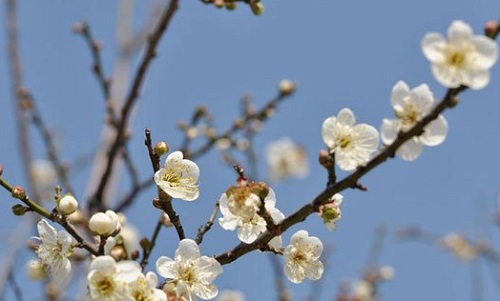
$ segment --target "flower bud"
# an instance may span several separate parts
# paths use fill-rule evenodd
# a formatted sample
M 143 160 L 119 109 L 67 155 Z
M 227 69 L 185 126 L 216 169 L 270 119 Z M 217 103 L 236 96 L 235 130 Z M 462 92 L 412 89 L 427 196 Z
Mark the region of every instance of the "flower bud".
M 26 193 L 24 189 L 20 186 L 16 186 L 12 192 L 12 197 L 19 199 L 22 199 L 26 197 Z
M 264 10 L 264 5 L 260 2 L 258 2 L 253 5 L 251 5 L 252 13 L 253 11 L 254 15 L 259 15 L 263 14 Z
M 165 227 L 169 227 L 173 226 L 173 225 L 167 213 L 163 213 L 161 217 L 161 222 Z
M 382 280 L 386 281 L 391 280 L 394 276 L 395 275 L 395 271 L 393 267 L 388 265 L 384 266 L 382 266 L 379 271 L 380 277 L 381 275 Z
M 34 281 L 42 280 L 46 277 L 46 273 L 43 264 L 38 260 L 31 260 L 27 262 L 26 267 L 26 272 L 29 278 L 30 279 Z
M 60 199 L 57 205 L 57 208 L 60 213 L 64 215 L 69 215 L 75 212 L 78 207 L 78 203 L 76 199 L 70 194 L 66 194 L 65 196 Z
M 484 28 L 484 32 L 486 36 L 491 37 L 494 33 L 496 29 L 497 25 L 497 22 L 494 20 L 489 20 L 486 24 Z
M 162 141 L 158 142 L 157 142 L 154 148 L 155 153 L 159 156 L 161 156 L 169 151 L 169 147 L 167 143 Z
M 236 2 L 234 1 L 229 1 L 225 3 L 226 9 L 228 10 L 232 10 L 236 9 Z
M 104 213 L 100 212 L 95 214 L 90 218 L 89 223 L 89 228 L 94 234 L 104 236 L 109 236 L 113 234 L 119 227 L 119 221 L 118 217 L 114 211 L 109 210 Z
M 222 8 L 224 6 L 225 2 L 224 0 L 214 0 L 214 5 L 218 8 Z
M 282 80 L 279 84 L 279 91 L 282 96 L 290 95 L 290 93 L 291 95 L 294 91 L 295 93 L 296 85 L 293 81 L 285 79 L 286 80 Z
M 0 165 L 0 176 L 2 176 L 4 169 L 3 165 L 1 163 Z

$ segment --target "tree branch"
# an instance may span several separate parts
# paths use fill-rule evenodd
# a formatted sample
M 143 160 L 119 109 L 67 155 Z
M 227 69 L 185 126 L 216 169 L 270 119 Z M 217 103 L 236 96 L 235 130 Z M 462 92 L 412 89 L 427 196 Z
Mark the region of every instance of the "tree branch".
M 130 114 L 133 107 L 139 96 L 139 92 L 150 64 L 156 56 L 156 48 L 163 34 L 169 25 L 172 18 L 178 7 L 178 0 L 171 0 L 164 12 L 157 26 L 148 41 L 146 48 L 145 54 L 134 77 L 130 91 L 121 110 L 121 115 L 118 123 L 116 127 L 116 133 L 115 138 L 109 150 L 106 166 L 96 191 L 91 200 L 89 206 L 91 211 L 96 209 L 99 210 L 103 209 L 103 195 L 111 175 L 114 164 L 120 149 L 125 144 L 125 132 Z

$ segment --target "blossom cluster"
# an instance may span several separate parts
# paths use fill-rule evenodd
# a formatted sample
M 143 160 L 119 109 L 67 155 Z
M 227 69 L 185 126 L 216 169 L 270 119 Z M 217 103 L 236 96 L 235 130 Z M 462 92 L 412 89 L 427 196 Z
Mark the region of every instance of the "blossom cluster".
M 154 272 L 144 273 L 140 264 L 135 260 L 140 247 L 137 231 L 122 214 L 109 210 L 93 214 L 88 221 L 88 230 L 97 240 L 99 251 L 93 254 L 87 274 L 88 294 L 92 300 L 120 301 L 147 300 L 151 301 L 213 299 L 218 295 L 218 289 L 213 282 L 223 272 L 221 264 L 214 257 L 202 256 L 197 242 L 188 238 L 180 241 L 173 258 L 161 255 L 156 262 L 156 272 L 165 279 L 159 290 L 158 278 Z M 435 110 L 435 98 L 428 85 L 424 84 L 411 88 L 403 81 L 398 81 L 392 89 L 390 100 L 396 118 L 384 118 L 379 132 L 373 126 L 357 122 L 355 114 L 348 108 L 344 108 L 335 116 L 328 117 L 322 124 L 322 138 L 334 162 L 341 170 L 352 171 L 367 164 L 379 150 L 379 140 L 386 146 L 395 142 L 401 134 L 414 128 Z M 474 36 L 469 25 L 462 21 L 455 21 L 449 27 L 447 40 L 438 33 L 426 34 L 421 43 L 424 55 L 432 64 L 431 69 L 436 80 L 448 88 L 468 87 L 472 89 L 483 89 L 489 82 L 489 70 L 498 59 L 498 46 L 485 36 Z M 241 174 L 236 185 L 229 187 L 220 197 L 218 201 L 221 216 L 217 221 L 223 229 L 237 232 L 236 236 L 243 244 L 252 244 L 267 231 L 277 227 L 285 219 L 285 215 L 276 207 L 277 199 L 275 191 L 263 182 L 251 182 Z M 30 276 L 35 280 L 49 275 L 54 283 L 64 285 L 70 277 L 72 270 L 71 259 L 74 249 L 82 246 L 65 230 L 58 231 L 43 218 L 37 225 L 38 233 L 36 251 L 39 261 L 29 261 Z M 320 259 L 323 251 L 323 244 L 319 238 L 312 236 L 305 230 L 300 230 L 291 236 L 289 245 L 282 247 L 282 237 L 277 235 L 269 241 L 267 250 L 282 254 L 285 262 L 283 269 L 285 275 L 293 283 L 321 279 L 325 268 Z M 176 199 L 195 201 L 200 196 L 199 183 L 200 170 L 196 163 L 184 158 L 182 151 L 174 151 L 167 156 L 164 166 L 154 174 L 154 180 L 166 203 Z M 271 180 L 278 181 L 291 176 L 305 177 L 309 171 L 304 149 L 295 145 L 289 138 L 283 138 L 266 148 Z M 427 124 L 419 135 L 408 140 L 399 146 L 395 153 L 404 160 L 413 161 L 421 155 L 423 146 L 437 146 L 445 141 L 448 131 L 448 121 L 440 114 Z M 327 202 L 316 208 L 318 214 L 327 227 L 333 231 L 342 216 L 341 206 L 343 199 L 342 194 L 335 194 Z M 78 213 L 78 201 L 70 194 L 57 197 L 53 214 L 66 223 L 71 220 L 71 216 Z M 477 250 L 471 247 L 462 237 L 451 235 L 442 240 L 443 247 L 453 251 L 460 258 L 468 260 L 475 258 Z M 359 285 L 360 300 L 368 300 L 373 294 L 373 285 L 367 282 Z M 296 87 L 290 83 L 282 83 L 281 94 L 291 93 Z M 244 299 L 239 294 L 227 294 L 226 298 Z M 224 6 L 235 1 L 213 1 Z

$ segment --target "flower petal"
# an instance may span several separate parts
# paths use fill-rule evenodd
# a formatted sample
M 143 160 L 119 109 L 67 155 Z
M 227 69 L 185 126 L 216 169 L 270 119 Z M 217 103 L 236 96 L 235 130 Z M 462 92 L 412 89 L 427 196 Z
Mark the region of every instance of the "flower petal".
M 401 123 L 399 119 L 383 119 L 383 120 L 380 133 L 381 134 L 381 138 L 384 144 L 388 145 L 393 143 L 396 139 L 398 134 L 401 129 Z
M 167 279 L 173 279 L 177 277 L 177 274 L 175 270 L 176 262 L 170 258 L 165 256 L 161 256 L 156 262 L 156 267 L 158 274 Z
M 468 24 L 461 20 L 454 20 L 448 29 L 448 40 L 452 43 L 460 43 L 464 41 L 467 41 L 471 39 L 473 35 L 473 31 L 469 24 Z
M 325 144 L 331 149 L 335 148 L 335 131 L 337 120 L 336 116 L 332 116 L 328 118 L 323 122 L 322 131 L 322 137 Z
M 467 86 L 472 89 L 476 90 L 481 89 L 487 86 L 490 80 L 490 72 L 487 70 L 480 69 L 476 70 L 467 70 L 467 72 L 464 72 L 464 77 L 463 84 Z
M 391 103 L 394 109 L 396 109 L 404 106 L 405 100 L 410 94 L 410 90 L 407 84 L 403 81 L 398 81 L 394 86 L 392 89 L 391 98 Z
M 175 260 L 178 261 L 185 261 L 198 259 L 200 257 L 200 253 L 198 245 L 193 240 L 189 239 L 184 239 L 180 241 L 178 248 L 175 253 Z
M 356 124 L 356 120 L 354 115 L 352 111 L 350 109 L 346 108 L 343 108 L 338 114 L 337 118 L 337 122 L 343 125 L 351 127 L 355 125 Z
M 434 98 L 433 94 L 429 88 L 427 84 L 422 84 L 411 90 L 410 94 L 410 98 L 412 103 L 419 112 L 425 115 L 430 112 L 433 107 L 434 102 Z
M 416 159 L 420 156 L 421 153 L 423 148 L 421 143 L 415 138 L 407 141 L 397 149 L 396 154 L 406 161 L 412 161 Z
M 498 58 L 498 45 L 491 39 L 487 37 L 483 36 L 475 36 L 471 39 L 471 43 L 475 46 L 476 54 L 474 64 L 478 67 L 484 69 L 488 69 L 492 67 L 496 62 Z
M 432 73 L 436 80 L 441 84 L 446 87 L 451 88 L 456 88 L 460 86 L 462 82 L 458 72 L 455 69 L 443 64 L 433 64 L 431 68 Z
M 438 33 L 429 33 L 424 36 L 421 42 L 421 47 L 424 55 L 430 62 L 435 63 L 443 63 L 446 59 L 445 48 L 446 50 L 446 41 L 442 35 Z
M 425 127 L 423 135 L 420 136 L 419 139 L 424 145 L 431 146 L 435 146 L 441 144 L 445 140 L 448 130 L 448 125 L 446 119 L 441 115 L 439 115 L 438 118 Z

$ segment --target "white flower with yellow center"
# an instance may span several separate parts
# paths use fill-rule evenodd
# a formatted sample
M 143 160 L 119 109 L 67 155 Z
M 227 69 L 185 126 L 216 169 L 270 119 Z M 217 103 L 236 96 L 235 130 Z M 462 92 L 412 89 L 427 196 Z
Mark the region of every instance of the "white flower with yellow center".
M 134 301 L 129 289 L 129 283 L 132 283 L 142 276 L 141 267 L 137 262 L 129 260 L 121 261 L 117 263 L 111 256 L 98 256 L 91 263 L 87 277 L 91 300 L 108 301 Z
M 494 65 L 497 60 L 498 54 L 498 46 L 493 40 L 485 36 L 474 36 L 471 27 L 466 23 L 460 20 L 456 20 L 448 27 L 448 41 L 439 33 L 427 33 L 422 40 L 421 45 L 424 55 L 432 64 L 432 72 L 436 80 L 441 84 L 449 88 L 456 88 L 462 85 L 468 86 L 472 89 L 480 89 L 485 87 L 489 83 L 490 77 L 489 69 Z
M 322 129 L 322 137 L 330 152 L 335 152 L 335 161 L 341 169 L 348 171 L 355 169 L 355 168 L 368 162 L 373 152 L 377 149 L 379 138 L 377 130 L 372 126 L 365 124 L 357 124 L 353 113 L 349 108 L 344 108 L 339 113 L 337 117 L 331 116 L 324 121 Z
M 148 272 L 145 276 L 141 274 L 137 279 L 129 284 L 130 293 L 134 301 L 167 301 L 166 293 L 161 290 L 156 288 L 158 281 L 156 274 L 152 272 Z
M 245 243 L 249 244 L 255 241 L 261 233 L 265 232 L 267 228 L 267 224 L 264 218 L 258 214 L 261 203 L 259 196 L 252 192 L 250 187 L 246 186 L 241 186 L 224 193 L 219 200 L 220 210 L 223 216 L 219 219 L 219 223 L 223 229 L 233 231 L 238 229 L 238 239 Z M 269 191 L 264 200 L 264 207 L 276 224 L 280 222 L 284 219 L 283 213 L 275 207 L 276 203 L 276 196 L 273 190 L 269 187 Z M 275 249 L 281 246 L 281 238 L 276 237 L 270 242 L 270 246 Z
M 196 297 L 207 300 L 214 298 L 218 292 L 217 287 L 212 283 L 218 275 L 222 273 L 222 268 L 219 262 L 213 258 L 205 256 L 201 256 L 198 245 L 192 239 L 184 239 L 180 241 L 178 249 L 176 250 L 174 259 L 163 256 L 157 260 L 156 265 L 158 274 L 166 278 L 170 282 L 174 283 L 177 296 L 189 296 L 190 301 L 196 300 Z
M 292 235 L 289 245 L 284 250 L 285 265 L 284 270 L 285 274 L 290 281 L 294 283 L 301 283 L 307 278 L 312 280 L 316 280 L 320 279 L 324 271 L 324 267 L 321 261 L 319 260 L 323 250 L 323 244 L 317 237 L 309 236 L 307 231 L 301 230 Z
M 45 220 L 43 219 L 38 222 L 37 226 L 39 237 L 34 237 L 42 243 L 38 247 L 36 252 L 41 262 L 49 272 L 54 282 L 58 284 L 63 284 L 68 280 L 71 269 L 71 263 L 68 258 L 71 254 L 75 240 L 64 230 L 58 232 Z
M 284 137 L 270 143 L 266 147 L 266 156 L 269 172 L 269 177 L 271 181 L 280 181 L 290 177 L 305 178 L 309 173 L 309 167 L 307 159 L 307 155 L 304 148 L 297 146 L 289 137 Z
M 175 151 L 167 157 L 164 167 L 155 173 L 154 178 L 156 185 L 162 189 L 166 193 L 172 197 L 188 201 L 192 201 L 198 198 L 199 194 L 198 184 L 199 172 L 198 166 L 193 162 L 183 158 L 183 154 L 179 151 Z
M 405 82 L 399 81 L 393 88 L 391 98 L 391 102 L 395 112 L 397 119 L 384 119 L 381 128 L 381 140 L 387 145 L 393 143 L 396 139 L 399 132 L 409 130 L 423 118 L 433 110 L 434 106 L 434 96 L 427 85 L 423 84 L 411 90 Z M 395 153 L 403 159 L 409 161 L 417 159 L 420 155 L 422 151 L 422 145 L 431 146 L 435 146 L 440 144 L 445 140 L 448 129 L 448 125 L 446 119 L 440 114 L 438 118 L 430 123 L 425 127 L 422 135 L 411 139 L 405 142 Z

